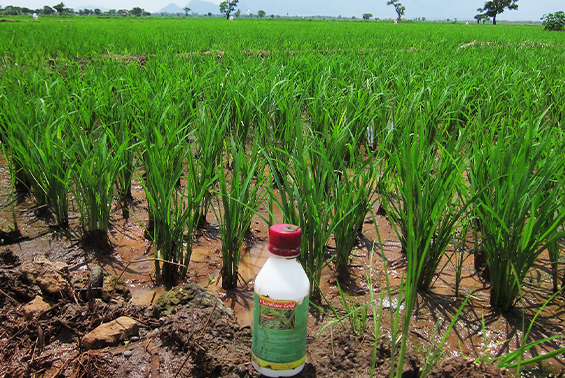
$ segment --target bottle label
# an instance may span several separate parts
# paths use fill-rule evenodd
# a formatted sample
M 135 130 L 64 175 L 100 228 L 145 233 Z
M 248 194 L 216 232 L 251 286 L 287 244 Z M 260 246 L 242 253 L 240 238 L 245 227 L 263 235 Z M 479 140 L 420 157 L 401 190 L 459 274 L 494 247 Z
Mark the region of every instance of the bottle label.
M 253 361 L 261 367 L 273 370 L 291 370 L 297 368 L 305 362 L 308 310 L 309 301 L 307 296 L 300 302 L 285 300 L 281 301 L 262 296 L 254 293 L 254 308 L 252 342 L 252 353 Z

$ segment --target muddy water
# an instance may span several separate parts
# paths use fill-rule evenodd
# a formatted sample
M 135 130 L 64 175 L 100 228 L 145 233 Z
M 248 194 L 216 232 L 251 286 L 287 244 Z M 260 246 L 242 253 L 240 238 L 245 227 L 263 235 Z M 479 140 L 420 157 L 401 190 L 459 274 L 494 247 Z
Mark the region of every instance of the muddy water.
M 524 304 L 506 314 L 500 314 L 490 309 L 488 283 L 482 281 L 475 272 L 472 256 L 464 262 L 459 298 L 455 296 L 455 265 L 444 258 L 444 268 L 428 294 L 419 294 L 411 332 L 411 344 L 423 352 L 439 342 L 438 335 L 443 335 L 465 296 L 473 292 L 457 323 L 445 342 L 444 350 L 447 355 L 486 359 L 516 349 L 521 343 L 523 319 L 527 328 L 531 319 L 550 294 L 551 283 L 547 255 L 543 254 L 526 280 L 524 287 Z M 221 288 L 221 240 L 217 226 L 213 222 L 213 215 L 209 214 L 207 219 L 212 222 L 198 232 L 191 259 L 187 281 L 197 283 L 216 294 L 229 307 L 233 309 L 241 325 L 252 325 L 253 287 L 254 279 L 268 257 L 268 227 L 259 219 L 254 219 L 242 251 L 239 272 L 241 276 L 238 289 L 234 291 L 226 291 Z M 370 289 L 366 280 L 370 273 L 376 298 L 386 287 L 385 266 L 380 251 L 375 247 L 371 266 L 371 251 L 374 245 L 378 246 L 377 228 L 382 242 L 386 269 L 393 294 L 392 304 L 397 300 L 396 289 L 407 266 L 400 250 L 400 243 L 387 219 L 377 215 L 375 224 L 367 218 L 350 264 L 351 274 L 349 279 L 340 283 L 341 287 L 358 305 L 370 301 Z M 129 261 L 135 261 L 150 258 L 153 252 L 143 234 L 143 228 L 133 221 L 124 222 L 112 232 L 115 251 L 111 256 L 99 256 L 100 263 L 108 270 L 117 274 L 123 273 L 132 291 L 134 303 L 148 304 L 155 300 L 166 288 L 154 285 L 151 261 L 127 265 Z M 542 312 L 532 330 L 530 340 L 565 333 L 565 305 L 563 298 L 559 298 Z M 337 289 L 335 269 L 330 265 L 323 270 L 321 288 L 328 302 L 343 313 L 343 306 Z M 385 299 L 381 334 L 390 334 L 389 300 Z M 555 341 L 547 347 L 538 347 L 534 353 L 543 353 L 563 345 Z M 561 370 L 565 368 L 563 360 L 555 359 L 549 364 Z M 316 323 L 317 328 L 331 320 L 322 316 Z M 472 244 L 472 238 L 468 237 L 468 244 Z M 486 326 L 483 330 L 482 318 Z

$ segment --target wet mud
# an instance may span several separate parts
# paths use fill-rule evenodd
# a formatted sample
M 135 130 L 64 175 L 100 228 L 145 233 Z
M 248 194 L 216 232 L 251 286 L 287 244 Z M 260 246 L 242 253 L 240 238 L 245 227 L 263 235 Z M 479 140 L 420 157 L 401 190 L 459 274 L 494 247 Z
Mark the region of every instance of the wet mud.
M 147 206 L 141 184 L 134 182 L 129 208 L 131 216 L 124 218 L 120 207 L 116 205 L 112 212 L 109 247 L 103 248 L 83 243 L 77 211 L 71 208 L 68 230 L 58 229 L 49 213 L 38 213 L 30 196 L 10 194 L 8 168 L 2 163 L 0 167 L 0 212 L 3 232 L 9 232 L 14 215 L 21 235 L 2 241 L 0 267 L 0 377 L 90 377 L 115 376 L 148 377 L 258 377 L 250 362 L 251 332 L 254 278 L 267 258 L 268 228 L 259 217 L 253 220 L 241 257 L 239 288 L 229 292 L 221 288 L 221 238 L 212 212 L 206 215 L 209 222 L 198 228 L 187 279 L 180 284 L 195 284 L 209 294 L 208 300 L 180 302 L 165 311 L 159 304 L 173 288 L 155 285 L 152 242 L 145 238 Z M 406 265 L 398 240 L 385 214 L 366 219 L 356 245 L 347 278 L 339 277 L 333 263 L 324 269 L 320 286 L 325 298 L 315 302 L 320 310 L 311 305 L 308 327 L 307 363 L 300 377 L 368 377 L 373 351 L 377 350 L 375 376 L 387 376 L 390 368 L 390 306 L 394 306 L 400 281 Z M 442 269 L 429 294 L 418 294 L 409 341 L 410 351 L 405 363 L 407 370 L 402 377 L 418 376 L 423 368 L 426 354 L 439 342 L 465 297 L 469 295 L 469 300 L 443 347 L 444 355 L 431 377 L 497 377 L 511 374 L 495 368 L 487 362 L 491 358 L 515 350 L 523 343 L 522 334 L 551 293 L 551 278 L 548 256 L 543 254 L 526 279 L 522 300 L 509 313 L 498 313 L 489 307 L 489 284 L 476 270 L 471 255 L 464 264 L 459 295 L 455 296 L 455 265 L 446 258 Z M 37 285 L 22 278 L 21 265 L 43 259 L 67 263 L 70 292 L 57 298 L 44 296 L 50 307 L 31 317 L 22 309 L 31 301 L 44 294 Z M 370 311 L 365 331 L 355 335 L 348 322 L 326 325 L 334 320 L 332 305 L 341 316 L 345 315 L 337 283 L 358 306 L 370 301 L 371 290 L 377 299 L 386 288 L 385 266 L 394 297 L 383 302 L 383 317 L 377 342 Z M 99 326 L 121 316 L 133 317 L 139 324 L 138 334 L 115 345 L 96 350 L 85 350 L 80 339 Z M 565 300 L 561 295 L 542 310 L 532 328 L 529 341 L 565 333 Z M 113 293 L 105 300 L 88 294 L 87 281 L 93 266 L 101 266 L 106 277 L 118 277 L 128 295 Z M 543 366 L 557 376 L 564 376 L 565 358 L 558 356 Z M 562 339 L 532 349 L 524 358 L 542 354 L 563 346 Z

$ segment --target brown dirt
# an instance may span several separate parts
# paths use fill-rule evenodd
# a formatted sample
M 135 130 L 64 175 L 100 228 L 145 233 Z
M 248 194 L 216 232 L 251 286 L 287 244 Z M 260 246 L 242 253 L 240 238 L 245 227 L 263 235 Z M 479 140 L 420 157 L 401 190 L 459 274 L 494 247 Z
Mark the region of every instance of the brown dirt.
M 268 227 L 257 218 L 253 221 L 242 256 L 240 288 L 227 292 L 221 288 L 219 273 L 221 266 L 221 239 L 212 212 L 206 216 L 209 223 L 199 229 L 186 281 L 205 287 L 222 300 L 204 305 L 186 304 L 178 306 L 169 314 L 156 310 L 158 297 L 169 288 L 155 286 L 150 258 L 153 251 L 139 222 L 147 223 L 146 203 L 141 186 L 135 181 L 128 205 L 135 217 L 124 218 L 118 205 L 112 213 L 112 227 L 109 233 L 109 248 L 101 248 L 83 243 L 76 209 L 71 209 L 69 229 L 62 230 L 52 226 L 56 223 L 50 213 L 38 216 L 31 198 L 23 195 L 16 198 L 15 210 L 21 237 L 4 241 L 0 251 L 0 377 L 93 377 L 120 376 L 143 377 L 258 377 L 250 363 L 251 313 L 253 298 L 253 279 L 267 258 Z M 503 315 L 489 308 L 488 283 L 476 274 L 471 257 L 465 263 L 459 298 L 454 293 L 454 265 L 448 262 L 429 294 L 419 295 L 409 342 L 410 348 L 403 377 L 417 377 L 423 366 L 425 353 L 438 341 L 434 334 L 442 335 L 465 296 L 475 289 L 444 347 L 445 358 L 432 373 L 432 377 L 497 377 L 506 374 L 490 365 L 469 362 L 514 350 L 519 345 L 523 319 L 527 325 L 551 291 L 548 258 L 543 254 L 524 284 L 524 303 Z M 367 331 L 354 335 L 347 323 L 342 327 L 336 324 L 319 331 L 333 319 L 311 306 L 308 330 L 307 364 L 299 377 L 367 377 L 375 343 L 372 319 L 369 315 Z M 391 286 L 397 286 L 405 266 L 398 240 L 384 214 L 376 215 L 377 224 L 367 217 L 351 263 L 349 280 L 339 283 L 357 304 L 367 303 L 370 292 L 366 277 L 371 274 L 376 297 L 385 287 L 384 266 L 379 254 L 374 254 L 372 267 L 369 251 L 378 240 L 374 226 L 379 230 Z M 68 263 L 76 296 L 51 301 L 52 307 L 35 319 L 25 319 L 21 307 L 39 294 L 38 288 L 22 280 L 17 266 L 37 258 Z M 122 315 L 134 317 L 142 323 L 138 338 L 119 345 L 95 351 L 81 350 L 80 338 L 101 323 L 110 321 Z M 134 300 L 129 302 L 116 295 L 109 303 L 90 298 L 79 289 L 93 266 L 100 264 L 108 275 L 122 276 Z M 565 302 L 561 296 L 542 312 L 532 330 L 532 339 L 565 333 Z M 378 343 L 375 377 L 387 376 L 390 368 L 390 320 L 386 304 Z M 9 203 L 9 177 L 6 164 L 0 165 L 0 214 L 2 225 L 11 224 L 12 209 Z M 328 301 L 344 316 L 337 288 L 335 268 L 330 265 L 323 273 L 321 287 Z M 550 367 L 563 377 L 564 359 L 558 358 L 550 361 Z M 564 345 L 558 341 L 535 350 L 532 354 L 540 354 Z M 327 314 L 331 313 L 329 305 L 317 303 Z M 224 304 L 231 312 L 219 311 Z M 483 333 L 482 317 L 486 326 Z

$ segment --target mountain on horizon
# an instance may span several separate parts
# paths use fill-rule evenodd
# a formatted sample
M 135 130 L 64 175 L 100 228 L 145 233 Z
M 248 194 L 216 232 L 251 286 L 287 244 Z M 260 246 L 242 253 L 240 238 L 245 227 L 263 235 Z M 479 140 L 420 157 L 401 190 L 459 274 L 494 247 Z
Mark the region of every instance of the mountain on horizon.
M 161 9 L 157 12 L 155 13 L 166 13 L 175 14 L 180 13 L 184 14 L 185 12 L 183 8 L 174 3 L 171 3 L 165 7 Z

